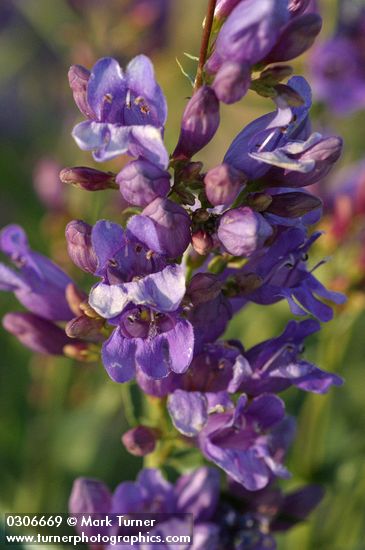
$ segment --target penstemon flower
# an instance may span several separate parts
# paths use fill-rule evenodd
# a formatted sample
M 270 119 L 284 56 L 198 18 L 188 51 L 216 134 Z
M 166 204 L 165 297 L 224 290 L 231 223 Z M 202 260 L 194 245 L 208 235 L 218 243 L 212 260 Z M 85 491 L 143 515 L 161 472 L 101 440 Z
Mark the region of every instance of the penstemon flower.
M 123 435 L 122 441 L 131 454 L 146 457 L 146 465 L 158 466 L 141 470 L 136 482 L 122 482 L 113 495 L 102 482 L 81 478 L 75 481 L 70 500 L 71 513 L 103 513 L 168 512 L 171 517 L 156 532 L 180 532 L 178 513 L 193 513 L 195 532 L 193 548 L 257 549 L 276 547 L 272 532 L 304 519 L 321 498 L 321 491 L 313 486 L 286 496 L 274 486 L 277 479 L 291 476 L 283 463 L 294 434 L 294 420 L 286 413 L 284 400 L 276 395 L 290 387 L 321 394 L 343 382 L 339 376 L 323 371 L 303 357 L 303 342 L 334 316 L 330 303 L 343 304 L 344 295 L 326 288 L 313 273 L 323 262 L 311 267 L 308 254 L 321 233 L 311 229 L 322 215 L 322 201 L 307 187 L 326 177 L 342 152 L 342 138 L 312 132 L 310 120 L 311 88 L 302 76 L 293 76 L 284 84 L 293 71 L 286 65 L 268 65 L 293 59 L 309 48 L 321 27 L 321 19 L 308 1 L 266 0 L 210 0 L 194 89 L 183 112 L 177 144 L 169 155 L 163 140 L 167 111 L 166 99 L 155 78 L 152 62 L 143 54 L 131 60 L 124 71 L 113 57 L 101 58 L 90 70 L 74 64 L 68 74 L 75 102 L 86 120 L 77 124 L 71 133 L 81 150 L 92 151 L 95 162 L 105 162 L 125 154 L 131 157 L 118 174 L 81 166 L 63 169 L 60 180 L 89 191 L 118 190 L 132 208 L 124 212 L 125 225 L 102 219 L 92 225 L 77 219 L 66 225 L 67 252 L 76 266 L 97 279 L 84 295 L 58 267 L 29 248 L 24 232 L 16 226 L 6 227 L 1 236 L 1 249 L 19 267 L 18 272 L 0 264 L 0 288 L 13 292 L 30 313 L 6 315 L 4 326 L 35 351 L 70 353 L 69 341 L 74 342 L 73 357 L 79 348 L 92 357 L 99 357 L 109 377 L 118 384 L 136 384 L 146 403 L 144 418 Z M 231 104 L 243 98 L 249 89 L 272 100 L 277 107 L 243 128 L 214 166 L 204 167 L 200 160 L 192 160 L 220 130 L 220 102 Z M 286 300 L 292 315 L 306 319 L 289 321 L 283 333 L 246 350 L 241 342 L 221 340 L 232 316 L 251 303 L 265 306 Z M 174 485 L 165 480 L 160 471 L 175 448 L 199 455 L 199 467 L 192 470 L 182 463 L 183 474 Z M 53 323 L 46 331 L 54 345 L 48 349 L 40 335 L 47 322 Z M 219 469 L 225 474 L 221 489 Z

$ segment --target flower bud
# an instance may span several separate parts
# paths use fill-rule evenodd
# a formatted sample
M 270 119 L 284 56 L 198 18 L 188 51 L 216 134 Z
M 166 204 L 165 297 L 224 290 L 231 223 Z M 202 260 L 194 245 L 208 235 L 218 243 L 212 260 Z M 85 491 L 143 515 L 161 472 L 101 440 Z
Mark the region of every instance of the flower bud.
M 217 297 L 221 291 L 222 285 L 217 276 L 211 273 L 198 273 L 192 277 L 192 278 L 187 289 L 187 295 L 189 299 L 193 305 L 197 305 L 201 303 L 207 302 Z
M 87 98 L 87 87 L 90 76 L 90 73 L 87 69 L 80 65 L 72 65 L 69 70 L 68 74 L 69 84 L 71 89 L 73 93 L 74 100 L 76 104 L 81 112 L 86 118 L 95 119 L 95 115 L 89 105 Z
M 224 103 L 229 104 L 235 103 L 245 96 L 249 88 L 251 81 L 251 72 L 249 64 L 226 61 L 219 69 L 212 84 L 213 89 L 218 99 Z
M 135 456 L 144 456 L 153 452 L 155 448 L 156 444 L 156 434 L 154 430 L 145 426 L 141 425 L 127 431 L 122 437 L 122 441 L 127 451 L 131 454 Z
M 204 179 L 206 195 L 211 204 L 215 206 L 221 205 L 228 206 L 233 203 L 244 185 L 248 181 L 244 173 L 226 164 L 221 164 L 208 171 Z
M 111 172 L 105 172 L 95 169 L 87 167 L 73 167 L 71 168 L 66 168 L 61 171 L 59 175 L 60 179 L 63 183 L 69 184 L 88 191 L 96 191 L 108 189 L 119 189 L 115 182 L 115 175 Z
M 218 229 L 218 238 L 228 252 L 235 256 L 250 256 L 264 244 L 267 239 L 271 236 L 273 231 L 271 227 L 260 214 L 256 213 L 248 207 L 241 207 L 226 212 L 221 218 Z
M 71 310 L 74 314 L 78 316 L 82 314 L 81 304 L 87 299 L 87 294 L 76 287 L 75 283 L 69 283 L 66 288 L 65 296 L 68 304 Z
M 72 261 L 81 269 L 87 272 L 94 273 L 97 267 L 97 259 L 91 243 L 91 235 L 92 227 L 88 224 L 80 220 L 72 220 L 66 227 L 65 235 L 66 235 L 68 253 Z
M 10 312 L 4 316 L 2 322 L 4 328 L 18 339 L 22 344 L 35 352 L 50 355 L 62 355 L 64 346 L 71 342 L 63 330 L 55 324 L 32 313 L 28 312 Z
M 190 158 L 208 144 L 214 135 L 219 125 L 220 120 L 219 111 L 219 102 L 212 88 L 206 86 L 199 88 L 189 101 L 185 109 L 182 120 L 179 141 L 173 154 L 173 158 Z
M 212 237 L 207 232 L 202 230 L 198 230 L 192 234 L 192 245 L 195 251 L 200 255 L 207 255 L 214 247 L 214 242 Z
M 311 194 L 302 192 L 289 192 L 287 193 L 282 193 L 272 196 L 272 200 L 266 211 L 279 216 L 289 218 L 293 218 L 300 217 L 321 207 L 323 202 L 317 197 Z
M 164 170 L 146 160 L 136 160 L 127 164 L 118 174 L 116 180 L 119 186 L 121 194 L 127 202 L 133 205 L 145 207 L 158 197 L 165 197 L 168 193 L 170 189 L 170 174 Z
M 184 208 L 177 204 L 167 199 L 161 198 L 157 198 L 144 209 L 140 215 L 133 216 L 128 222 L 127 229 L 130 233 L 149 249 L 157 253 L 173 258 L 180 256 L 185 250 L 189 244 L 190 240 L 190 218 Z
M 293 18 L 286 26 L 279 37 L 277 42 L 265 59 L 265 63 L 270 63 L 287 61 L 296 58 L 311 47 L 315 39 L 320 32 L 322 27 L 322 19 L 318 14 L 310 13 L 302 16 Z
M 103 341 L 105 339 L 101 332 L 103 328 L 105 323 L 104 319 L 93 319 L 85 315 L 81 315 L 68 322 L 65 328 L 66 334 L 71 338 L 78 338 L 87 340 L 97 342 Z

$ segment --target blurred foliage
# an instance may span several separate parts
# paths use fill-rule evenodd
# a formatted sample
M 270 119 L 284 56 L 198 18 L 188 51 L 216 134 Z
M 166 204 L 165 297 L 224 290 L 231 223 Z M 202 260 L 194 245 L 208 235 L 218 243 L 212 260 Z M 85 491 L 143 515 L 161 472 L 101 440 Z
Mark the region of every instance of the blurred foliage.
M 24 226 L 34 247 L 51 255 L 81 282 L 82 277 L 67 259 L 63 237 L 64 226 L 71 217 L 83 218 L 92 224 L 101 213 L 118 221 L 120 207 L 115 194 L 89 194 L 76 189 L 64 189 L 67 201 L 64 211 L 47 211 L 34 190 L 32 174 L 39 158 L 50 157 L 60 165 L 91 164 L 91 155 L 79 151 L 69 134 L 74 123 L 81 119 L 73 103 L 67 82 L 67 70 L 70 63 L 92 64 L 97 57 L 114 54 L 124 62 L 139 49 L 144 52 L 143 41 L 126 16 L 128 2 L 98 1 L 36 0 L 2 0 L 0 4 L 0 165 L 1 195 L 0 210 L 2 225 L 13 221 Z M 83 366 L 63 358 L 56 359 L 33 356 L 8 334 L 1 331 L 0 437 L 2 450 L 0 458 L 0 507 L 1 511 L 52 512 L 65 511 L 73 479 L 80 475 L 101 478 L 112 487 L 124 479 L 134 479 L 142 461 L 127 455 L 119 439 L 127 427 L 130 414 L 126 392 L 110 380 L 100 364 Z M 308 522 L 279 537 L 281 550 L 365 550 L 365 486 L 364 327 L 363 296 L 360 292 L 337 315 L 335 320 L 309 342 L 306 354 L 325 369 L 339 371 L 346 379 L 346 386 L 332 390 L 328 396 L 305 395 L 296 390 L 287 390 L 285 397 L 289 411 L 299 416 L 297 438 L 288 462 L 294 477 L 288 487 L 314 481 L 326 485 L 327 497 Z M 191 89 L 174 60 L 179 59 L 187 72 L 194 73 L 195 61 L 184 56 L 183 52 L 194 54 L 198 51 L 205 2 L 171 0 L 171 12 L 165 42 L 151 48 L 158 78 L 167 96 L 169 111 L 166 139 L 169 150 L 174 147 L 181 114 Z M 227 335 L 241 339 L 246 347 L 279 333 L 290 316 L 285 305 L 264 307 L 250 306 L 232 322 Z M 211 167 L 220 159 L 233 136 L 249 121 L 271 108 L 270 103 L 250 92 L 244 102 L 222 109 L 222 125 L 218 134 L 201 156 L 206 166 Z M 365 112 L 342 121 L 318 112 L 317 127 L 325 126 L 345 137 L 344 163 L 363 157 Z M 321 268 L 321 279 L 330 281 L 350 266 L 345 251 L 337 250 L 332 262 Z M 327 33 L 333 24 L 333 1 L 329 0 L 322 3 Z M 20 308 L 13 297 L 1 293 L 1 313 Z M 296 66 L 305 69 L 305 59 L 300 59 Z M 113 161 L 115 170 L 122 165 L 120 159 Z M 113 6 L 108 17 L 108 2 Z M 319 247 L 318 255 L 326 252 Z

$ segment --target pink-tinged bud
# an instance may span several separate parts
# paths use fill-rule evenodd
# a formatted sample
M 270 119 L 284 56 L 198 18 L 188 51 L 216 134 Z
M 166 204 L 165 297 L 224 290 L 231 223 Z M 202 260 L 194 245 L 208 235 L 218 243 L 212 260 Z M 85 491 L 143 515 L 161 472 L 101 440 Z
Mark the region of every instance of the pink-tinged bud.
M 119 186 L 120 191 L 125 200 L 129 203 L 133 205 L 144 207 L 151 203 L 156 197 L 165 197 L 168 193 L 170 189 L 170 174 L 166 171 L 161 169 L 157 166 L 145 160 L 136 160 L 127 164 L 118 174 L 116 180 Z
M 194 275 L 189 284 L 187 290 L 187 295 L 192 304 L 196 305 L 210 301 L 217 297 L 221 291 L 222 284 L 219 280 L 216 275 L 209 273 L 199 273 Z
M 203 86 L 192 96 L 187 105 L 184 112 L 181 124 L 181 129 L 178 143 L 173 154 L 173 158 L 190 158 L 208 144 L 213 137 L 219 125 L 220 120 L 219 109 L 219 102 L 212 88 L 207 86 Z
M 78 316 L 82 314 L 81 304 L 87 300 L 87 294 L 79 289 L 77 287 L 74 283 L 69 283 L 66 288 L 65 296 L 68 304 L 71 310 L 74 314 Z
M 317 14 L 313 13 L 309 13 L 302 16 L 293 18 L 286 26 L 279 37 L 276 44 L 265 59 L 265 63 L 283 62 L 293 59 L 297 57 L 309 49 L 313 44 L 315 39 L 320 32 L 322 27 L 322 18 Z
M 97 259 L 91 243 L 91 235 L 92 227 L 88 224 L 80 220 L 72 220 L 66 227 L 65 235 L 66 235 L 68 253 L 72 261 L 81 269 L 90 273 L 94 273 L 97 266 Z
M 215 19 L 220 20 L 221 20 L 229 16 L 232 11 L 241 0 L 218 0 L 215 10 L 214 15 Z
M 234 256 L 249 256 L 262 247 L 267 239 L 271 236 L 273 231 L 271 226 L 267 223 L 263 216 L 257 213 L 248 207 L 242 207 L 230 210 L 223 214 L 220 220 L 217 234 L 220 241 L 227 251 Z
M 13 335 L 25 346 L 35 352 L 50 355 L 62 355 L 64 346 L 71 342 L 63 330 L 55 324 L 36 315 L 29 312 L 12 312 L 5 315 L 2 321 L 4 328 Z
M 68 322 L 65 328 L 66 334 L 71 338 L 77 338 L 90 341 L 99 342 L 104 340 L 105 338 L 101 332 L 103 328 L 105 323 L 104 319 L 99 319 L 91 318 L 85 315 L 81 315 Z
M 81 112 L 86 118 L 95 119 L 95 115 L 92 110 L 88 103 L 87 98 L 87 87 L 90 76 L 90 73 L 87 69 L 80 65 L 72 65 L 69 70 L 68 74 L 69 84 L 71 89 L 73 93 L 74 100 L 76 104 Z
M 44 205 L 49 209 L 55 211 L 61 211 L 65 205 L 63 189 L 59 175 L 60 166 L 53 158 L 42 158 L 36 164 L 33 175 L 33 184 L 38 196 Z
M 214 242 L 212 237 L 207 232 L 202 230 L 198 230 L 192 234 L 192 245 L 195 251 L 200 255 L 207 255 L 214 247 Z
M 156 432 L 152 429 L 142 425 L 141 425 L 127 431 L 122 437 L 122 442 L 129 453 L 135 456 L 144 456 L 153 452 L 155 448 L 157 439 Z
M 300 217 L 321 207 L 323 202 L 317 197 L 311 194 L 302 192 L 289 192 L 287 193 L 282 193 L 272 196 L 272 199 L 266 211 L 279 216 L 289 218 L 293 218 Z
M 79 478 L 74 481 L 69 501 L 68 509 L 71 514 L 97 514 L 105 518 L 105 514 L 111 513 L 112 503 L 112 497 L 111 493 L 106 485 L 98 480 L 83 478 Z M 97 526 L 85 526 L 77 525 L 76 530 L 81 534 L 83 531 L 89 537 L 107 533 L 110 528 Z
M 244 173 L 226 164 L 221 164 L 208 171 L 204 179 L 206 195 L 211 204 L 215 206 L 221 205 L 228 206 L 233 203 L 247 181 L 247 178 Z
M 251 81 L 251 72 L 250 65 L 245 63 L 239 63 L 227 61 L 219 68 L 212 85 L 214 91 L 218 99 L 224 103 L 231 104 L 237 102 L 245 96 L 249 88 Z
M 61 171 L 59 175 L 60 179 L 63 183 L 69 184 L 88 191 L 97 191 L 109 189 L 118 189 L 118 186 L 115 182 L 115 175 L 111 172 L 106 172 L 87 167 L 73 167 L 71 168 L 66 168 Z

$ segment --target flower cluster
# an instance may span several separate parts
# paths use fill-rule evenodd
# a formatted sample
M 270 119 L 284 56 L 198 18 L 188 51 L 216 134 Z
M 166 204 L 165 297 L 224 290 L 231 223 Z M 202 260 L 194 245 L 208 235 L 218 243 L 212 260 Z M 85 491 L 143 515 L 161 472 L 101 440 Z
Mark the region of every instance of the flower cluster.
M 217 1 L 212 28 L 205 28 L 211 47 L 200 61 L 194 91 L 183 112 L 180 134 L 174 151 L 169 155 L 163 140 L 168 108 L 150 60 L 142 54 L 131 60 L 124 71 L 113 57 L 100 59 L 90 71 L 80 66 L 71 66 L 69 80 L 76 104 L 86 120 L 76 125 L 72 134 L 80 149 L 92 152 L 95 161 L 104 162 L 124 154 L 132 157 L 117 174 L 86 167 L 67 168 L 61 172 L 61 181 L 92 191 L 117 189 L 134 211 L 124 226 L 102 219 L 92 226 L 81 220 L 70 221 L 66 229 L 67 250 L 74 264 L 97 278 L 86 299 L 57 267 L 29 250 L 23 231 L 10 226 L 3 231 L 1 247 L 20 267 L 16 274 L 3 265 L 0 279 L 3 290 L 13 290 L 21 303 L 39 316 L 27 335 L 8 320 L 4 325 L 34 350 L 50 352 L 34 344 L 39 322 L 51 323 L 47 330 L 63 331 L 53 321 L 67 321 L 60 353 L 70 339 L 87 351 L 100 349 L 102 363 L 111 379 L 121 384 L 135 379 L 142 392 L 160 400 L 170 418 L 167 430 L 188 449 L 196 447 L 204 457 L 225 472 L 233 498 L 219 497 L 219 471 L 204 467 L 181 477 L 173 487 L 155 470 L 143 470 L 135 483 L 123 482 L 112 496 L 100 482 L 81 479 L 75 483 L 69 508 L 74 512 L 114 510 L 120 512 L 165 510 L 195 514 L 195 549 L 216 548 L 275 548 L 270 531 L 302 520 L 321 497 L 313 487 L 287 497 L 273 487 L 276 479 L 290 476 L 283 462 L 293 434 L 293 420 L 286 415 L 284 401 L 276 395 L 293 385 L 304 391 L 324 393 L 343 382 L 339 376 L 323 371 L 302 357 L 304 340 L 333 317 L 330 303 L 341 304 L 345 297 L 324 287 L 308 263 L 308 253 L 320 234 L 310 229 L 321 217 L 322 201 L 304 188 L 324 178 L 341 154 L 342 139 L 313 132 L 310 125 L 311 89 L 304 77 L 291 76 L 292 68 L 277 63 L 289 61 L 308 49 L 321 28 L 321 19 L 308 1 L 267 0 Z M 273 110 L 248 124 L 234 139 L 218 165 L 205 170 L 201 162 L 192 159 L 214 136 L 220 125 L 220 103 L 238 102 L 250 89 L 274 102 Z M 306 319 L 289 321 L 283 333 L 246 350 L 240 342 L 222 339 L 231 317 L 252 302 L 263 306 L 286 300 L 292 314 Z M 142 457 L 164 444 L 164 427 L 153 425 L 135 427 L 122 437 L 126 448 Z

